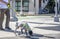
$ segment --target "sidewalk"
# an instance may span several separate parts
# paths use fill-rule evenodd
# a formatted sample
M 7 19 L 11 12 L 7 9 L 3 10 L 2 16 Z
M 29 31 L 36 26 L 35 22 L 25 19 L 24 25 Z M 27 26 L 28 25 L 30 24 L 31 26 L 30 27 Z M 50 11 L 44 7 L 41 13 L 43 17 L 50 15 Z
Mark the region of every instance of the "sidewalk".
M 33 37 L 36 39 L 59 39 L 60 37 L 60 22 L 54 22 L 53 18 L 49 17 L 34 17 L 36 18 L 30 17 L 31 18 L 27 17 L 28 18 L 23 17 L 25 18 L 20 19 L 22 18 L 19 18 L 19 21 L 24 21 L 28 22 L 30 26 L 33 31 L 34 35 Z M 0 38 L 3 39 L 1 38 L 12 39 L 29 39 L 24 37 L 23 38 L 21 37 L 16 37 L 14 33 L 13 32 L 5 31 L 0 31 Z M 17 22 L 10 22 L 10 26 L 12 29 L 13 31 L 15 28 L 15 23 Z M 4 24 L 3 23 L 3 25 L 4 25 Z

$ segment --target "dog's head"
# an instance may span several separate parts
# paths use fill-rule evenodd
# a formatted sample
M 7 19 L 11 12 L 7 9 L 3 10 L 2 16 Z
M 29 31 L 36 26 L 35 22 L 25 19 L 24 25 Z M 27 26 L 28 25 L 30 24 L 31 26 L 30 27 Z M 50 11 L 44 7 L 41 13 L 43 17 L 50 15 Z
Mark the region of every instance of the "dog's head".
M 20 27 L 23 27 L 23 24 L 20 24 Z

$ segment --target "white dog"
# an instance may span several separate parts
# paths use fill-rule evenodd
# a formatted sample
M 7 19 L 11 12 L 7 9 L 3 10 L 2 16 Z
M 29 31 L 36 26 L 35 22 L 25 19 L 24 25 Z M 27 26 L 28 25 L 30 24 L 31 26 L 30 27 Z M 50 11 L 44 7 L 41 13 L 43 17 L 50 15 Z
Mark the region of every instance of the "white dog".
M 27 36 L 28 34 L 31 35 L 33 34 L 33 33 L 30 27 L 27 22 L 21 21 L 23 22 L 16 22 L 16 27 L 15 31 L 20 28 L 21 28 L 21 32 L 22 34 L 24 29 Z

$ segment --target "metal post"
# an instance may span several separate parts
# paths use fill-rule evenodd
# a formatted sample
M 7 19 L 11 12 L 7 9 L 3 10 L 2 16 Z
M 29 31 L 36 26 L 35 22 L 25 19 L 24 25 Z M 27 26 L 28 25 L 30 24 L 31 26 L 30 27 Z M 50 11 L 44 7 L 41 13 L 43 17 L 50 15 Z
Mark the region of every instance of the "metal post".
M 20 15 L 24 14 L 22 12 L 23 9 L 22 8 L 23 7 L 22 4 L 23 1 L 21 0 L 21 9 Z
M 59 22 L 58 11 L 58 5 L 59 1 L 57 0 L 55 0 L 55 15 L 54 20 L 55 22 Z
M 36 4 L 35 6 L 36 0 L 34 0 L 34 11 L 36 16 Z

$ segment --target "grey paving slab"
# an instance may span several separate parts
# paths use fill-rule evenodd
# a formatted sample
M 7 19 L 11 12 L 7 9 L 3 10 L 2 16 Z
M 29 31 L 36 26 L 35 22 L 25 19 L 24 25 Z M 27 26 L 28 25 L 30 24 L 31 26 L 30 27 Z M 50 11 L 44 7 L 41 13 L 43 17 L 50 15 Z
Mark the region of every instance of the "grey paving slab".
M 24 19 L 20 20 L 19 18 L 19 23 L 20 21 L 24 21 L 28 22 L 34 34 L 35 35 L 31 37 L 33 38 L 27 38 L 23 36 L 22 37 L 20 36 L 15 36 L 14 32 L 12 32 L 15 30 L 16 26 L 15 28 L 16 22 L 10 22 L 10 26 L 12 29 L 13 31 L 4 31 L 0 31 L 0 39 L 60 39 L 60 22 L 54 22 L 54 18 L 49 17 L 51 18 L 47 17 L 49 18 L 46 17 L 42 17 L 40 18 L 38 17 L 36 18 L 30 19 L 32 18 L 26 19 Z M 4 21 L 3 26 L 5 26 L 4 22 L 5 23 Z

